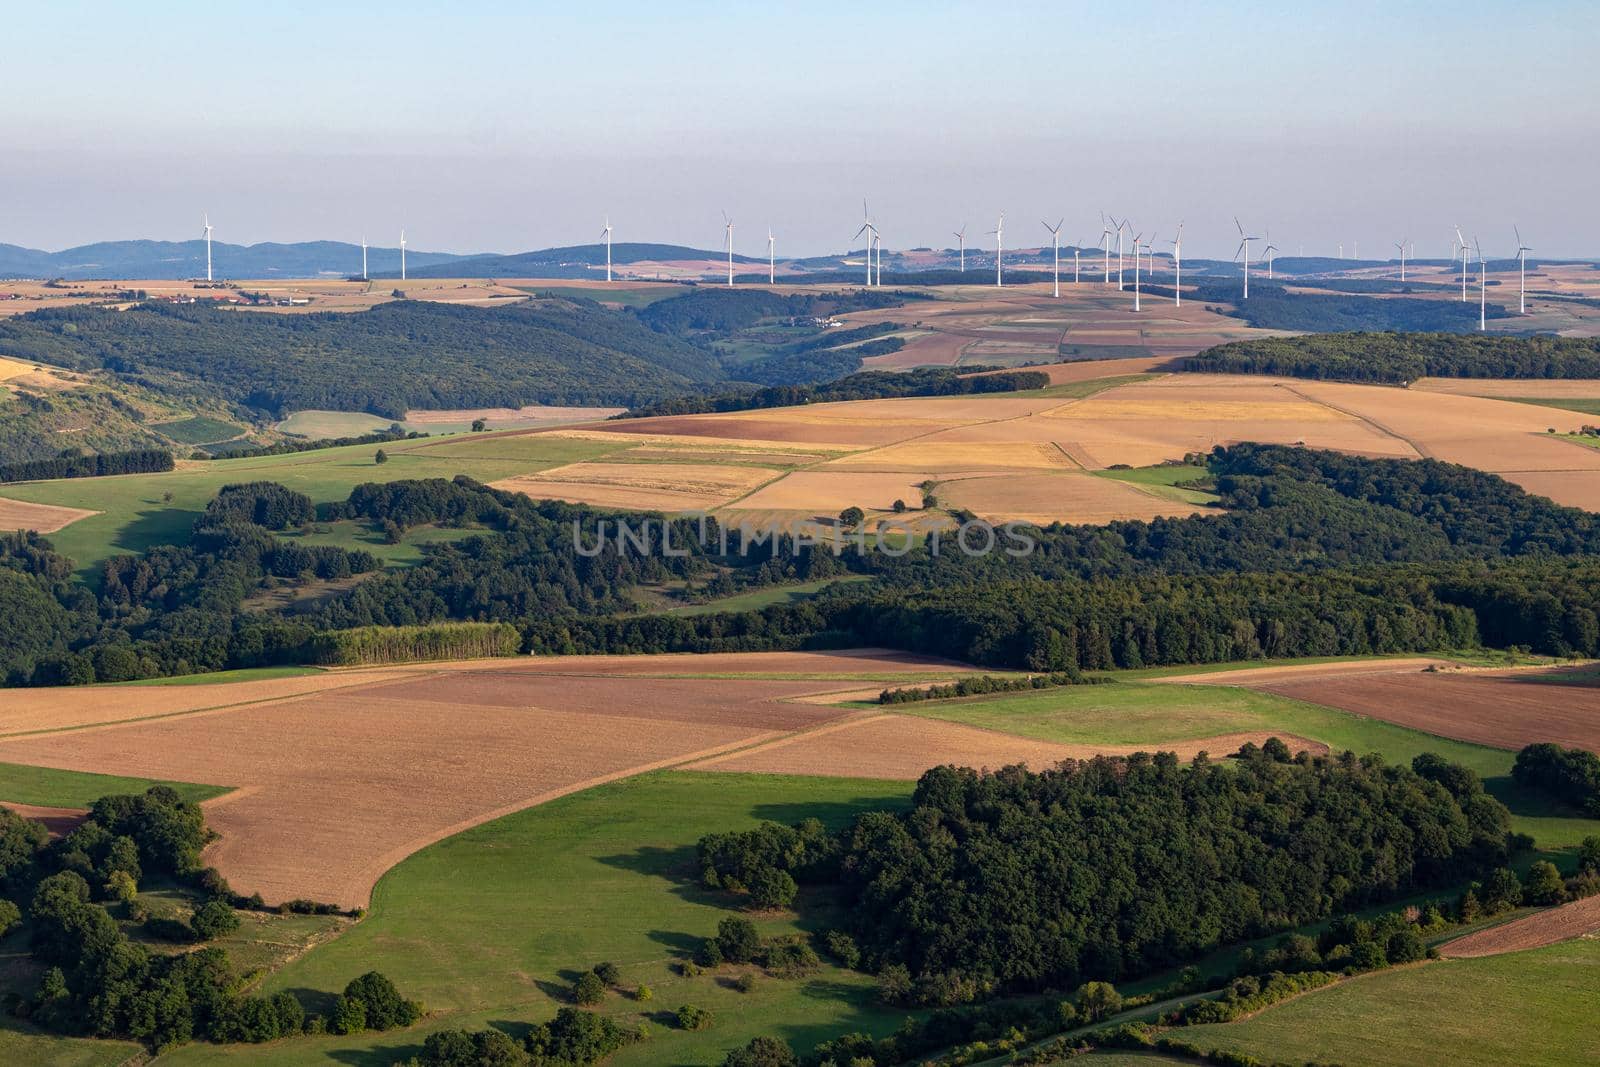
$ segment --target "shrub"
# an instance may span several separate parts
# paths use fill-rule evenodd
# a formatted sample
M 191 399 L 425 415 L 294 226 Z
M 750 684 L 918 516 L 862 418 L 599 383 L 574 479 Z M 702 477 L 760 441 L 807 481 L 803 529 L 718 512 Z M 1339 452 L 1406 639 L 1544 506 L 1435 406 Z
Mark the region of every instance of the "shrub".
M 1578 854 L 1578 866 L 1580 870 L 1591 870 L 1600 871 L 1600 836 L 1591 835 L 1584 838 L 1579 847 Z
M 751 902 L 755 907 L 764 909 L 785 908 L 792 904 L 798 891 L 798 887 L 793 877 L 787 872 L 768 866 L 758 871 L 752 879 L 749 888 Z
M 724 955 L 719 940 L 715 938 L 707 938 L 701 945 L 697 952 L 694 963 L 700 967 L 713 968 L 720 966 L 724 961 Z
M 878 978 L 878 991 L 880 999 L 886 1004 L 901 1004 L 907 1001 L 912 989 L 912 981 L 908 970 L 903 964 L 891 964 L 881 969 Z
M 241 924 L 238 915 L 231 906 L 219 900 L 212 900 L 200 906 L 191 917 L 190 924 L 197 936 L 202 940 L 213 940 L 237 929 Z
M 798 940 L 782 940 L 768 947 L 764 966 L 775 976 L 786 979 L 797 979 L 814 973 L 821 967 L 821 960 L 809 944 Z
M 675 1017 L 677 1025 L 680 1029 L 691 1031 L 702 1031 L 710 1027 L 712 1020 L 712 1014 L 707 1010 L 696 1006 L 685 1004 L 678 1009 Z
M 1524 899 L 1527 903 L 1537 905 L 1552 905 L 1562 903 L 1566 898 L 1565 884 L 1557 868 L 1550 861 L 1537 861 L 1530 866 L 1524 884 Z
M 1091 981 L 1080 986 L 1074 994 L 1073 1001 L 1080 1018 L 1087 1023 L 1098 1022 L 1119 1010 L 1122 1003 L 1122 997 L 1109 982 Z
M 357 1034 L 367 1029 L 367 1017 L 366 1006 L 362 1000 L 346 995 L 342 995 L 336 998 L 327 1028 L 333 1033 L 342 1035 Z
M 4 936 L 21 923 L 21 917 L 20 907 L 10 900 L 0 899 L 0 937 Z
M 1388 960 L 1383 946 L 1374 941 L 1363 941 L 1353 945 L 1351 953 L 1351 964 L 1356 970 L 1363 971 L 1375 970 L 1387 966 Z
M 843 509 L 839 515 L 839 521 L 842 526 L 854 528 L 865 520 L 865 512 L 860 507 L 852 506 Z
M 640 1039 L 640 1032 L 627 1030 L 605 1015 L 562 1007 L 553 1020 L 536 1028 L 528 1034 L 525 1043 L 527 1051 L 536 1064 L 578 1065 L 598 1062 L 627 1044 Z
M 798 1060 L 791 1048 L 779 1039 L 762 1036 L 753 1039 L 745 1046 L 728 1053 L 723 1062 L 723 1067 L 797 1067 Z
M 371 971 L 353 980 L 344 989 L 343 999 L 359 1001 L 364 1007 L 363 1020 L 366 1028 L 378 1031 L 413 1025 L 422 1015 L 421 1005 L 402 998 L 392 981 L 379 972 Z
M 132 902 L 136 897 L 138 892 L 137 882 L 126 871 L 113 870 L 108 878 L 103 888 L 104 896 L 109 900 L 122 903 Z
M 650 986 L 642 984 L 637 987 L 635 992 L 634 999 L 639 1002 L 649 1002 L 653 997 L 653 992 Z
M 1522 900 L 1522 884 L 1513 871 L 1508 868 L 1498 868 L 1490 873 L 1483 886 L 1482 901 L 1490 913 L 1498 912 L 1518 906 Z
M 1426 947 L 1420 935 L 1415 929 L 1409 928 L 1397 931 L 1390 936 L 1385 947 L 1385 953 L 1388 961 L 1393 964 L 1400 964 L 1419 961 L 1427 956 Z
M 854 969 L 860 963 L 860 951 L 854 939 L 845 931 L 833 930 L 826 935 L 825 946 L 829 954 L 833 957 L 845 968 Z
M 380 448 L 374 453 L 374 464 L 381 465 L 387 463 L 389 458 L 387 452 Z
M 619 968 L 613 963 L 608 961 L 597 964 L 593 969 L 593 973 L 604 983 L 608 986 L 617 986 L 621 980 L 621 974 Z
M 739 976 L 735 979 L 733 984 L 735 989 L 739 992 L 744 993 L 749 993 L 754 990 L 756 983 L 754 974 L 748 972 Z
M 595 972 L 591 971 L 580 975 L 573 985 L 572 996 L 575 1003 L 584 1006 L 594 1006 L 603 1002 L 606 994 L 606 985 Z

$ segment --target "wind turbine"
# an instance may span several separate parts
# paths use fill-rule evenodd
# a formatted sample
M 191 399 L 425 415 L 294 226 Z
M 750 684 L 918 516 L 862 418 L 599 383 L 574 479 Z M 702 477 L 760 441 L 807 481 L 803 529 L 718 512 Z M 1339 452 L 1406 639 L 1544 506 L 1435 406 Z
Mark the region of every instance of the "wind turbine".
M 997 237 L 996 244 L 996 287 L 1003 287 L 1002 261 L 1003 257 L 1003 231 L 1004 213 L 1002 212 L 999 217 L 996 230 L 990 232 Z
M 867 212 L 866 200 L 863 200 L 863 207 L 864 221 L 862 226 L 857 232 L 854 239 L 859 237 L 864 233 L 868 234 L 868 239 L 866 247 L 866 285 L 870 288 L 873 284 L 873 274 L 872 259 L 873 243 L 876 237 L 876 229 Z
M 734 287 L 733 260 L 733 225 L 730 217 L 723 211 L 725 222 L 725 244 L 728 258 L 727 275 L 727 286 L 730 288 Z
M 1181 220 L 1172 244 L 1174 248 L 1174 265 L 1175 269 L 1174 286 L 1174 306 L 1181 306 L 1181 241 L 1183 225 Z
M 206 214 L 205 219 L 205 278 L 206 282 L 210 282 L 211 278 L 211 218 L 210 214 Z
M 1468 258 L 1470 249 L 1458 226 L 1455 229 L 1457 242 L 1462 258 L 1461 282 L 1462 286 L 1462 303 L 1467 302 L 1467 292 Z M 1455 249 L 1451 252 L 1453 259 Z
M 1522 242 L 1519 230 L 1514 226 L 1514 232 L 1517 238 L 1520 280 L 1519 303 L 1519 314 L 1527 314 L 1525 301 L 1526 277 L 1526 253 L 1533 250 Z
M 966 222 L 964 224 L 960 231 L 954 231 L 952 234 L 958 237 L 960 261 L 960 272 L 965 273 L 964 248 Z
M 1110 238 L 1112 231 L 1106 227 L 1106 216 L 1102 210 L 1101 214 L 1102 224 L 1102 244 L 1104 252 L 1104 271 L 1103 284 L 1109 285 L 1110 271 Z
M 1125 290 L 1124 279 L 1123 234 L 1129 222 L 1125 216 L 1119 223 L 1113 215 L 1112 221 L 1116 223 L 1118 265 L 1117 267 L 1119 292 Z
M 405 231 L 402 229 L 400 236 L 400 254 L 401 276 L 402 281 L 406 280 L 406 244 Z
M 1270 227 L 1265 231 L 1267 244 L 1263 251 L 1266 258 L 1268 269 L 1268 277 L 1271 281 L 1274 277 L 1273 266 L 1273 253 L 1279 249 L 1270 242 Z
M 775 284 L 775 239 L 769 225 L 768 241 L 769 243 L 769 285 Z
M 1140 262 L 1140 249 L 1143 232 L 1134 236 L 1132 244 L 1135 262 L 1134 310 L 1138 313 L 1141 309 Z
M 1053 275 L 1054 297 L 1059 299 L 1060 295 L 1059 280 L 1059 234 L 1064 218 L 1053 228 L 1041 220 L 1041 224 L 1052 233 L 1053 267 Z
M 1407 254 L 1406 241 L 1403 240 L 1394 246 L 1400 251 L 1400 281 L 1404 282 L 1406 279 L 1406 264 Z
M 367 239 L 363 235 L 362 242 L 362 267 L 361 276 L 363 280 L 369 279 L 368 266 L 368 248 Z
M 1235 258 L 1239 258 L 1240 252 L 1242 252 L 1244 269 L 1243 278 L 1243 300 L 1249 298 L 1250 258 L 1249 243 L 1253 240 L 1259 240 L 1263 238 L 1246 234 L 1236 216 L 1236 225 L 1241 235 L 1241 242 Z
M 1081 239 L 1073 245 L 1074 259 L 1074 286 L 1080 284 L 1080 257 L 1082 245 Z
M 872 235 L 872 245 L 876 250 L 876 259 L 875 278 L 873 283 L 874 287 L 881 286 L 881 263 L 882 247 L 881 234 L 874 228 Z
M 612 228 L 609 223 L 609 217 L 607 216 L 602 234 L 606 247 L 606 280 L 609 284 L 612 280 L 612 244 L 611 240 Z
M 1474 241 L 1480 264 L 1480 332 L 1486 331 L 1486 300 L 1487 266 L 1481 249 L 1481 245 L 1475 236 Z

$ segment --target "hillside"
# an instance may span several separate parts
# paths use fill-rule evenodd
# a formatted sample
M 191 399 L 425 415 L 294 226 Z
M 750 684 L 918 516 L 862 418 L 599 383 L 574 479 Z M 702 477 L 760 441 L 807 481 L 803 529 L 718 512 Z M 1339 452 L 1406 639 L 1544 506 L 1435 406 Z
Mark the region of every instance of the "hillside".
M 99 242 L 52 252 L 0 243 L 0 278 L 131 279 L 181 279 L 205 276 L 205 241 L 199 239 L 180 242 L 145 240 Z M 286 243 L 265 242 L 248 246 L 212 241 L 213 273 L 218 278 L 261 278 L 359 274 L 361 265 L 360 244 L 334 241 Z M 407 270 L 463 260 L 469 256 L 407 249 Z M 373 273 L 399 269 L 399 249 L 372 247 L 368 249 L 368 270 Z
M 540 250 L 508 255 L 487 255 L 462 258 L 437 266 L 420 266 L 408 259 L 408 276 L 414 278 L 443 277 L 529 277 L 549 278 L 594 277 L 594 268 L 606 263 L 606 249 L 603 243 Z M 613 265 L 645 261 L 710 260 L 725 259 L 726 252 L 665 244 L 630 242 L 614 242 L 610 251 Z M 741 264 L 766 263 L 765 259 L 735 254 L 734 261 Z M 374 267 L 373 276 L 398 277 L 398 264 L 382 275 Z
M 305 408 L 368 412 L 398 419 L 410 408 L 460 408 L 533 404 L 630 405 L 687 392 L 697 383 L 721 380 L 725 374 L 712 354 L 596 305 L 562 300 L 539 301 L 487 310 L 401 300 L 359 313 L 282 316 L 187 306 L 145 305 L 123 312 L 93 309 L 45 310 L 0 323 L 0 352 L 77 371 L 102 370 L 161 393 L 217 399 L 275 418 Z

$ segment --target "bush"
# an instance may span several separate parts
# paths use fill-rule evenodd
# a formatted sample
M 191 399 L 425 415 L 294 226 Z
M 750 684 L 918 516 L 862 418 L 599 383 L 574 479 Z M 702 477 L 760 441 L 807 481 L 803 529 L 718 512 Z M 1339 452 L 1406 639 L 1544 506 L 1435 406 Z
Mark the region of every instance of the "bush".
M 597 964 L 593 969 L 593 973 L 604 983 L 608 986 L 617 986 L 621 980 L 621 974 L 619 968 L 613 963 L 608 961 Z
M 841 525 L 850 528 L 858 527 L 865 520 L 865 512 L 860 507 L 853 506 L 843 509 L 838 517 Z
M 729 1052 L 723 1062 L 723 1067 L 797 1067 L 798 1060 L 791 1048 L 785 1043 L 775 1038 L 762 1036 L 752 1039 L 745 1047 Z
M 827 933 L 825 940 L 825 946 L 829 954 L 847 969 L 855 969 L 860 961 L 860 951 L 854 939 L 844 931 L 834 930 Z
M 606 995 L 606 985 L 594 971 L 583 973 L 574 983 L 572 993 L 573 1001 L 582 1006 L 594 1006 L 603 1002 Z
M 365 1003 L 361 999 L 342 995 L 336 998 L 327 1027 L 334 1034 L 347 1035 L 360 1033 L 367 1029 L 367 1015 Z
M 1591 835 L 1584 838 L 1579 847 L 1578 854 L 1578 866 L 1581 871 L 1600 871 L 1600 836 Z
M 712 1020 L 712 1014 L 707 1010 L 696 1006 L 685 1004 L 678 1009 L 675 1016 L 676 1025 L 681 1029 L 689 1031 L 702 1031 L 710 1027 Z
M 643 1003 L 651 1001 L 653 997 L 653 992 L 650 986 L 642 984 L 637 987 L 634 996 L 635 1001 Z
M 626 1030 L 608 1016 L 569 1008 L 561 1008 L 551 1022 L 541 1025 L 529 1033 L 524 1045 L 536 1064 L 565 1065 L 580 1065 L 598 1062 L 624 1046 L 640 1038 L 640 1032 Z
M 719 966 L 723 963 L 725 958 L 719 940 L 715 938 L 707 938 L 697 951 L 694 964 L 704 968 L 714 968 Z
M 799 940 L 781 940 L 769 946 L 765 955 L 765 968 L 775 976 L 786 979 L 797 979 L 814 973 L 821 967 L 821 960 L 809 944 Z
M 1410 927 L 1392 933 L 1386 944 L 1385 953 L 1390 964 L 1400 964 L 1414 962 L 1426 958 L 1427 952 L 1426 947 L 1419 933 Z
M 200 906 L 191 917 L 190 924 L 197 936 L 202 940 L 214 940 L 239 928 L 241 922 L 233 908 L 219 900 L 212 900 Z
M 0 937 L 4 936 L 21 923 L 21 917 L 20 907 L 10 900 L 0 899 Z
M 113 870 L 108 878 L 103 888 L 104 896 L 109 900 L 122 903 L 131 902 L 136 898 L 138 891 L 137 882 L 124 870 Z
M 768 866 L 758 871 L 748 887 L 752 904 L 756 907 L 764 909 L 786 908 L 792 904 L 797 894 L 798 887 L 793 877 L 787 872 Z
M 1122 1003 L 1122 997 L 1109 982 L 1091 981 L 1080 986 L 1074 994 L 1073 1001 L 1079 1016 L 1085 1023 L 1096 1023 L 1120 1010 Z
M 1527 903 L 1537 905 L 1553 905 L 1561 903 L 1566 899 L 1565 884 L 1556 866 L 1548 861 L 1537 861 L 1530 866 L 1524 884 L 1523 900 Z
M 754 974 L 747 972 L 734 979 L 733 985 L 736 990 L 741 993 L 749 993 L 753 991 L 756 984 L 756 980 Z
M 379 1031 L 413 1025 L 422 1015 L 421 1007 L 416 1002 L 403 999 L 392 981 L 379 972 L 371 971 L 353 980 L 344 989 L 343 999 L 358 1001 L 363 1005 L 363 1019 L 365 1028 Z

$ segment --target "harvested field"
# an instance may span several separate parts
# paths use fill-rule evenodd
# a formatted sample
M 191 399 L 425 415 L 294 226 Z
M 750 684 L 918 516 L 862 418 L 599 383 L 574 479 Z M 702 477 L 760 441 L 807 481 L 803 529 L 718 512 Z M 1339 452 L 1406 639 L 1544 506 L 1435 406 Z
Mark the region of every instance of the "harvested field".
M 1556 399 L 1567 398 L 1589 399 L 1600 398 L 1600 380 L 1588 379 L 1488 379 L 1424 378 L 1410 385 L 1411 390 L 1480 397 Z
M 546 470 L 533 475 L 518 476 L 491 483 L 493 488 L 519 492 L 535 499 L 551 499 L 629 509 L 671 511 L 711 509 L 781 474 L 777 469 L 734 465 L 678 463 L 622 463 L 580 462 Z
M 912 508 L 921 508 L 923 498 L 919 483 L 927 478 L 926 471 L 867 473 L 816 470 L 792 472 L 736 502 L 729 510 L 728 520 L 736 521 L 738 510 L 768 510 L 802 512 L 808 515 L 835 516 L 847 507 L 856 506 L 871 510 L 890 510 L 896 498 L 903 500 Z
M 620 413 L 626 409 L 611 407 L 562 407 L 543 405 L 527 405 L 517 409 L 503 407 L 472 409 L 430 410 L 413 409 L 406 412 L 405 422 L 417 425 L 468 423 L 478 418 L 492 423 L 569 422 L 603 420 Z
M 0 497 L 0 530 L 32 530 L 42 533 L 51 533 L 60 530 L 74 522 L 101 513 L 97 511 L 29 502 Z
M 1067 759 L 1086 759 L 1098 755 L 1126 755 L 1136 751 L 1173 751 L 1186 760 L 1203 751 L 1219 757 L 1232 753 L 1247 742 L 1259 743 L 1278 735 L 1295 751 L 1328 752 L 1327 746 L 1303 738 L 1263 732 L 1239 733 L 1152 746 L 1114 746 L 1062 744 L 1025 738 L 941 720 L 911 716 L 865 712 L 836 723 L 738 751 L 708 758 L 693 764 L 691 769 L 862 778 L 914 780 L 931 767 L 949 764 L 993 769 L 1022 762 L 1040 770 Z
M 419 848 L 477 823 L 579 789 L 830 720 L 839 710 L 778 699 L 817 691 L 816 682 L 794 681 L 568 677 L 492 670 L 382 679 L 370 684 L 264 704 L 0 741 L 0 759 L 24 764 L 236 785 L 238 789 L 207 804 L 208 819 L 223 837 L 205 854 L 241 892 L 260 892 L 272 901 L 305 896 L 349 906 L 365 904 L 373 882 L 390 866 Z M 79 690 L 86 703 L 100 703 L 100 694 Z
M 1471 933 L 1440 946 L 1440 953 L 1446 957 L 1461 958 L 1482 957 L 1535 948 L 1594 933 L 1600 929 L 1600 896 L 1591 896 Z
M 1252 667 L 1220 671 L 1168 675 L 1147 679 L 1154 684 L 1240 685 L 1254 687 L 1259 683 L 1317 680 L 1355 675 L 1420 672 L 1429 667 L 1456 669 L 1459 665 L 1451 661 L 1430 657 L 1406 657 L 1386 659 L 1369 658 L 1319 663 L 1293 663 L 1274 666 Z
M 1025 368 L 1029 372 L 1039 372 L 1047 375 L 1051 385 L 1069 384 L 1131 374 L 1148 373 L 1164 370 L 1171 361 L 1164 357 L 1138 357 L 1140 358 L 1087 360 L 1036 366 Z M 981 372 L 977 376 L 1000 373 L 1005 371 Z
M 1016 521 L 1044 525 L 1054 522 L 1082 524 L 1102 524 L 1120 520 L 1148 520 L 1160 517 L 1177 517 L 1206 511 L 1200 506 L 1158 496 L 1128 483 L 1073 470 L 1055 473 L 959 478 L 939 482 L 939 499 L 944 506 L 971 511 L 994 521 Z
M 927 430 L 928 426 L 883 424 L 866 419 L 809 420 L 787 417 L 796 409 L 766 409 L 750 413 L 668 416 L 622 420 L 594 428 L 593 432 L 623 435 L 669 435 L 675 438 L 713 438 L 749 447 L 807 445 L 841 451 L 894 442 Z
M 1324 705 L 1437 735 L 1513 751 L 1534 742 L 1548 742 L 1600 752 L 1600 688 L 1554 684 L 1540 680 L 1549 675 L 1525 671 L 1495 672 L 1431 673 L 1411 671 L 1288 680 L 1265 680 L 1251 687 L 1295 699 Z
M 73 830 L 85 820 L 88 814 L 86 810 L 73 808 L 45 807 L 4 801 L 0 801 L 0 808 L 5 808 L 27 819 L 43 823 L 52 838 L 63 836 Z
M 868 470 L 946 472 L 953 470 L 1016 469 L 1077 469 L 1077 465 L 1052 444 L 1040 442 L 966 443 L 937 440 L 916 440 L 841 457 L 826 464 L 827 470 Z
M 473 661 L 456 664 L 428 664 L 429 669 L 492 669 L 497 666 L 542 674 L 567 673 L 605 676 L 664 677 L 752 676 L 759 677 L 891 677 L 896 675 L 941 676 L 953 669 L 977 670 L 972 666 L 947 659 L 890 649 L 866 648 L 834 651 L 796 652 L 678 653 L 642 655 L 573 655 L 501 661 L 495 664 Z

